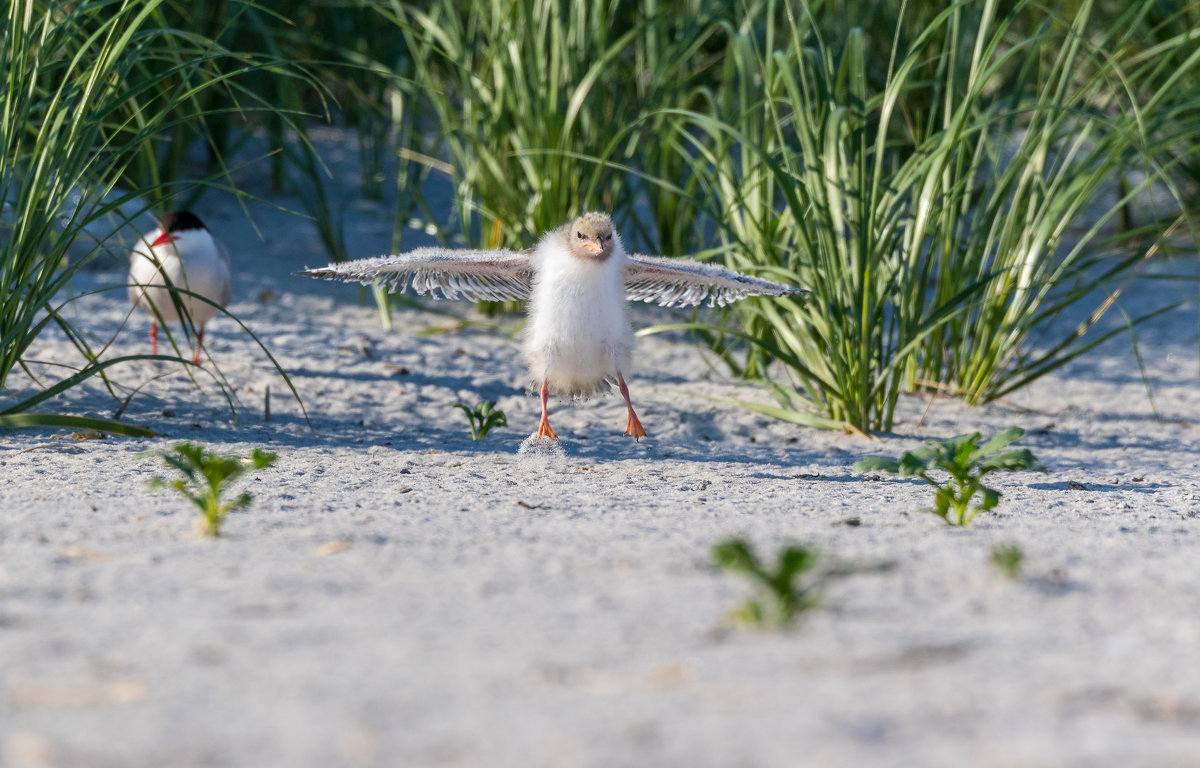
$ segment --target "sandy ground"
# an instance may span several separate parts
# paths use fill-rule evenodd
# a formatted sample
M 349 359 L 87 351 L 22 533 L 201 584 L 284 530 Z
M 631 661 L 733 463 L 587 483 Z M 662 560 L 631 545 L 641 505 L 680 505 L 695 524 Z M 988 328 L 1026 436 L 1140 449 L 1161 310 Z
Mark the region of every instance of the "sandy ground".
M 301 220 L 262 205 L 252 209 L 266 239 L 258 241 L 237 207 L 218 200 L 195 207 L 234 247 L 238 281 L 233 309 L 273 352 L 303 397 L 313 429 L 256 343 L 226 317 L 210 325 L 210 355 L 239 398 L 236 421 L 210 376 L 143 362 L 117 369 L 116 381 L 139 390 L 123 418 L 161 431 L 163 438 L 74 441 L 47 430 L 0 435 L 0 764 L 7 766 L 1200 766 L 1200 454 L 1197 316 L 1194 302 L 1145 330 L 1143 354 L 1163 420 L 1155 419 L 1128 343 L 1115 343 L 999 405 L 971 410 L 951 400 L 904 399 L 896 433 L 876 442 L 777 423 L 712 398 L 770 399 L 762 390 L 730 381 L 685 340 L 654 336 L 640 340 L 631 388 L 650 437 L 639 444 L 622 435 L 624 407 L 615 395 L 575 407 L 552 405 L 565 455 L 517 455 L 538 419 L 511 327 L 420 335 L 449 321 L 431 312 L 401 312 L 386 333 L 353 288 L 290 277 L 290 270 L 326 261 Z M 901 452 L 927 438 L 1017 425 L 1050 472 L 999 476 L 1002 505 L 964 530 L 917 512 L 930 495 L 914 481 L 863 479 L 851 466 L 863 454 Z M 730 535 L 744 535 L 766 554 L 795 541 L 819 547 L 829 562 L 892 565 L 834 582 L 819 609 L 782 634 L 731 631 L 724 616 L 749 594 L 746 584 L 709 566 L 710 546 Z M 277 465 L 246 479 L 255 503 L 231 517 L 220 540 L 198 539 L 182 499 L 145 487 L 162 463 L 143 454 L 181 439 L 243 456 L 258 445 L 279 453 Z M 99 338 L 116 335 L 110 355 L 146 352 L 144 318 L 127 323 L 122 292 L 77 303 L 77 319 Z M 388 205 L 350 201 L 346 216 L 352 254 L 376 255 L 388 246 Z M 497 400 L 511 424 L 474 443 L 455 402 Z M 119 404 L 97 382 L 54 401 L 61 412 L 111 415 Z M 1021 576 L 1011 582 L 988 562 L 993 545 L 1015 543 L 1027 554 Z M 48 334 L 30 353 L 38 360 L 77 360 L 64 340 Z M 122 281 L 112 268 L 81 275 L 79 289 Z M 636 315 L 642 325 L 670 317 L 647 308 Z M 1188 287 L 1155 285 L 1143 292 L 1153 298 Z

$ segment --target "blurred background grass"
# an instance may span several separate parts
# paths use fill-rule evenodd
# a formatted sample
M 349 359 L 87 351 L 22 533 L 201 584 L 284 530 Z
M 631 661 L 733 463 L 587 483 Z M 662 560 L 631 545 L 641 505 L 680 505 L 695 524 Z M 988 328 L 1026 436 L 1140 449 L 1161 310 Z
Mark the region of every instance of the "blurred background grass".
M 371 255 L 344 252 L 338 205 L 325 191 L 326 173 L 307 130 L 326 121 L 353 129 L 359 137 L 360 194 L 374 200 L 394 188 L 396 248 L 414 217 L 444 240 L 476 247 L 523 247 L 584 208 L 610 210 L 632 249 L 721 260 L 737 269 L 810 287 L 809 302 L 750 300 L 688 323 L 734 374 L 768 382 L 780 405 L 762 410 L 800 423 L 865 431 L 891 429 L 898 395 L 914 391 L 947 392 L 976 403 L 1004 396 L 1106 338 L 1086 330 L 1116 302 L 1127 278 L 1179 248 L 1196 253 L 1200 173 L 1200 6 L 1181 0 L 938 3 L 672 0 L 349 0 L 158 2 L 10 2 L 2 41 L 10 84 L 4 96 L 0 286 L 5 291 L 0 386 L 36 333 L 65 272 L 64 246 L 113 206 L 94 193 L 58 228 L 67 199 L 30 190 L 42 149 L 26 139 L 55 121 L 92 127 L 60 137 L 62 156 L 102 157 L 59 174 L 66 187 L 126 195 L 160 211 L 192 203 L 207 185 L 224 183 L 231 163 L 253 139 L 267 139 L 272 182 L 297 194 L 333 260 Z M 64 82 L 106 81 L 103 109 L 53 112 Z M 448 176 L 456 193 L 452 210 L 438 210 L 421 194 L 431 175 Z M 1049 321 L 1074 308 L 1090 320 L 1046 339 Z M 30 263 L 55 278 L 30 294 Z M 74 42 L 44 45 L 56 24 L 73 31 Z M 115 27 L 133 32 L 129 38 L 95 35 Z

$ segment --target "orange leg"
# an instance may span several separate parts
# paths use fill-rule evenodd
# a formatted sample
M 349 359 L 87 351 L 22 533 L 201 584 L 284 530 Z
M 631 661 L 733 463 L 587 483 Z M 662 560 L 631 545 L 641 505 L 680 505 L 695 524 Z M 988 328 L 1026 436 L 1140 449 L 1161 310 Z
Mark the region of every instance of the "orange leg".
M 547 436 L 552 439 L 557 439 L 556 435 L 550 426 L 548 419 L 547 407 L 548 395 L 548 382 L 544 379 L 540 392 L 540 396 L 542 408 L 542 413 L 541 420 L 537 434 L 537 438 L 539 441 L 542 437 Z
M 199 327 L 198 332 L 197 341 L 193 359 L 193 363 L 199 364 L 200 359 L 201 350 L 204 334 L 204 327 Z
M 627 386 L 622 376 L 618 371 L 618 382 L 620 391 L 627 405 L 628 411 L 628 419 L 626 428 L 623 434 L 634 436 L 636 441 L 647 435 L 639 420 L 632 406 Z
M 150 337 L 152 349 L 152 355 L 157 355 L 158 337 L 158 326 L 156 321 L 152 320 L 150 327 Z

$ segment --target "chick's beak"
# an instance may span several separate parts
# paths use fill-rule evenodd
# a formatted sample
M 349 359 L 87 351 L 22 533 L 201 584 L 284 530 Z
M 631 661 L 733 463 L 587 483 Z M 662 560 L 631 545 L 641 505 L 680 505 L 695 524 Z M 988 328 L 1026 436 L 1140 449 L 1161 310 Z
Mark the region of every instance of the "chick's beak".
M 594 241 L 588 240 L 582 244 L 584 248 L 589 248 L 599 254 L 602 250 L 601 246 Z

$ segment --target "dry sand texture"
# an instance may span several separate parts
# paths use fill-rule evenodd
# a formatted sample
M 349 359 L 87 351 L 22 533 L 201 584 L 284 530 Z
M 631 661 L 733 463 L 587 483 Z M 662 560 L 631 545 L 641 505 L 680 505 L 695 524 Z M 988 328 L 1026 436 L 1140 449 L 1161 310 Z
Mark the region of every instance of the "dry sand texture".
M 292 376 L 312 418 L 312 432 L 261 351 L 225 317 L 209 325 L 209 349 L 242 402 L 235 422 L 209 379 L 150 364 L 126 366 L 116 379 L 142 388 L 125 417 L 165 433 L 163 438 L 75 441 L 37 431 L 3 434 L 0 463 L 0 765 L 27 766 L 1179 766 L 1200 765 L 1200 548 L 1200 388 L 1196 383 L 1197 317 L 1194 302 L 1143 332 L 1145 359 L 1164 421 L 1155 419 L 1127 343 L 1115 343 L 1000 405 L 970 410 L 952 401 L 927 402 L 906 398 L 897 434 L 876 442 L 774 422 L 710 398 L 770 399 L 759 389 L 730 382 L 684 339 L 642 338 L 630 387 L 651 438 L 637 444 L 621 435 L 625 410 L 616 396 L 552 412 L 566 456 L 517 456 L 517 448 L 538 422 L 518 350 L 502 329 L 419 335 L 447 319 L 424 312 L 398 312 L 396 331 L 384 332 L 354 288 L 292 278 L 289 271 L 326 260 L 300 220 L 260 205 L 253 213 L 267 240 L 258 241 L 236 206 L 213 199 L 196 208 L 235 248 L 238 286 L 233 311 L 253 328 Z M 923 439 L 1015 425 L 1051 473 L 1000 476 L 1001 506 L 962 531 L 913 511 L 929 501 L 925 487 L 902 480 L 865 481 L 851 466 L 861 455 L 910 449 Z M 894 563 L 892 570 L 840 580 L 797 629 L 775 635 L 729 631 L 721 618 L 747 594 L 745 585 L 707 565 L 711 544 L 737 533 L 770 554 L 786 541 L 810 542 L 835 560 Z M 262 446 L 279 453 L 278 464 L 247 479 L 255 504 L 230 518 L 220 541 L 193 538 L 191 514 L 174 495 L 145 489 L 161 464 L 140 452 L 187 438 L 231 454 Z M 354 256 L 375 255 L 388 247 L 388 206 L 351 203 L 346 216 Z M 457 402 L 496 399 L 511 424 L 474 443 Z M 119 328 L 126 308 L 119 292 L 77 304 L 80 321 L 100 335 Z M 95 384 L 58 398 L 62 411 L 110 415 L 118 403 Z M 1022 577 L 1011 583 L 987 562 L 997 543 L 1017 543 L 1027 555 Z M 120 332 L 112 354 L 146 351 L 144 320 Z M 69 345 L 50 333 L 31 352 L 39 360 L 73 359 Z M 79 288 L 122 281 L 119 269 L 84 274 Z M 260 404 L 269 385 L 273 418 L 264 422 Z M 664 318 L 648 308 L 637 313 L 643 324 Z

